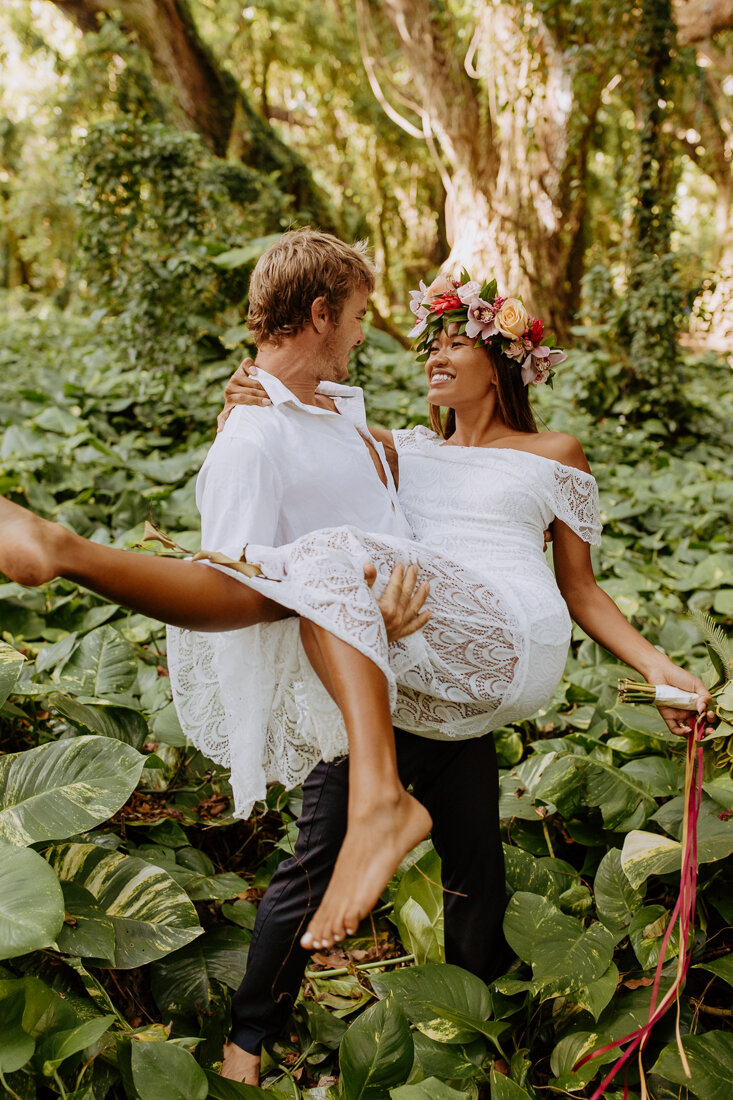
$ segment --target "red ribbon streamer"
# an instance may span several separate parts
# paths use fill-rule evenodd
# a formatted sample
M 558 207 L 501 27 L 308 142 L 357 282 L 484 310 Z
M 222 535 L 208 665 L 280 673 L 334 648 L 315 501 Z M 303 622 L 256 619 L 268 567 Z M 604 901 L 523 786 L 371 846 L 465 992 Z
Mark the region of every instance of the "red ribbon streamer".
M 706 715 L 698 715 L 688 736 L 685 778 L 685 803 L 681 844 L 682 856 L 679 894 L 664 936 L 656 969 L 648 1018 L 645 1024 L 621 1038 L 605 1045 L 580 1059 L 573 1068 L 574 1072 L 588 1062 L 618 1047 L 629 1044 L 592 1095 L 591 1100 L 599 1100 L 620 1070 L 634 1053 L 638 1051 L 642 1076 L 642 1097 L 647 1095 L 641 1062 L 641 1053 L 653 1027 L 666 1012 L 673 1001 L 677 1000 L 677 1044 L 685 1073 L 690 1076 L 689 1067 L 681 1040 L 679 1021 L 679 995 L 690 965 L 691 957 L 689 938 L 694 919 L 697 882 L 697 826 L 702 797 L 703 767 L 703 747 L 700 743 L 704 735 Z M 672 932 L 678 923 L 680 943 L 677 969 L 673 983 L 657 1007 L 661 977 Z M 628 1085 L 624 1086 L 624 1099 L 628 1094 Z

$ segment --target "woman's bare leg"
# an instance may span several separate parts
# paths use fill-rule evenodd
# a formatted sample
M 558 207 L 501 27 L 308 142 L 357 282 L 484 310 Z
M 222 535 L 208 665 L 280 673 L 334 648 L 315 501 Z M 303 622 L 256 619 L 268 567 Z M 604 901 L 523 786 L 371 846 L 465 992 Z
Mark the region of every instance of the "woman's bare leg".
M 386 679 L 375 664 L 351 646 L 319 627 L 303 622 L 304 640 L 313 653 L 313 662 L 325 668 L 324 680 L 342 712 L 349 737 L 351 768 L 347 833 L 326 895 L 304 937 L 304 946 L 329 945 L 355 926 L 372 907 L 403 856 L 428 833 L 432 822 L 426 810 L 403 789 L 398 777 Z M 176 626 L 203 631 L 235 629 L 286 617 L 290 612 L 217 569 L 196 563 L 114 549 L 89 541 L 0 497 L 0 572 L 23 585 L 40 585 L 60 576 L 72 580 L 121 605 Z
M 312 665 L 342 712 L 347 730 L 350 757 L 347 831 L 326 893 L 300 942 L 307 949 L 329 946 L 355 931 L 361 919 L 372 909 L 403 857 L 429 833 L 432 821 L 426 809 L 405 791 L 399 779 L 387 684 L 384 675 L 374 662 L 345 642 L 307 620 L 301 619 L 301 637 Z
M 0 496 L 0 572 L 21 584 L 34 586 L 61 577 L 74 581 L 117 603 L 172 625 L 202 631 L 228 630 L 286 617 L 291 612 L 219 570 L 202 564 L 106 547 L 81 537 L 58 524 L 46 521 Z

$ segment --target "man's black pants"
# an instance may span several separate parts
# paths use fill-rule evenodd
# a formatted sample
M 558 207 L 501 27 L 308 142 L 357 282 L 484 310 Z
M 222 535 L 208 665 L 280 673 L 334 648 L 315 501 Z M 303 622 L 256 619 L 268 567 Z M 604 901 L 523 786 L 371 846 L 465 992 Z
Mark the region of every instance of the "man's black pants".
M 396 729 L 397 760 L 401 780 L 427 808 L 433 819 L 432 841 L 441 858 L 444 895 L 446 959 L 489 982 L 501 972 L 506 947 L 501 928 L 505 904 L 504 869 L 498 817 L 498 779 L 493 735 L 461 741 L 435 741 Z M 258 1054 L 263 1040 L 275 1037 L 287 1021 L 297 996 L 309 955 L 298 942 L 326 889 L 347 826 L 348 758 L 332 763 L 318 763 L 303 786 L 303 804 L 294 856 L 280 863 L 259 906 L 245 976 L 233 999 L 231 1041 L 250 1053 Z

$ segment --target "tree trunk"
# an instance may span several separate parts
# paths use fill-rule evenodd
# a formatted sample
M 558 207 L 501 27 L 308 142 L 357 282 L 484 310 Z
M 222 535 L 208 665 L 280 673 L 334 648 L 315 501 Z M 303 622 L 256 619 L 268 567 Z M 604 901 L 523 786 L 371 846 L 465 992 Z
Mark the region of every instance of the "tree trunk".
M 85 33 L 97 30 L 99 16 L 118 12 L 127 31 L 134 35 L 151 61 L 156 79 L 172 88 L 186 124 L 198 133 L 216 156 L 237 158 L 262 175 L 277 174 L 277 187 L 293 197 L 293 209 L 321 229 L 336 230 L 336 217 L 327 198 L 315 183 L 305 162 L 284 144 L 267 122 L 255 110 L 232 76 L 220 66 L 199 35 L 185 0 L 50 0 Z
M 678 43 L 685 45 L 709 39 L 719 32 L 733 27 L 733 0 L 674 0 L 674 14 L 678 29 Z
M 581 96 L 573 81 L 573 64 L 557 37 L 538 14 L 521 20 L 514 4 L 484 4 L 465 66 L 457 34 L 445 9 L 438 10 L 427 0 L 382 0 L 382 7 L 400 41 L 401 52 L 409 68 L 418 108 L 446 187 L 446 228 L 452 252 L 444 268 L 455 272 L 465 267 L 477 279 L 495 275 L 503 291 L 522 295 L 528 307 L 543 316 L 559 337 L 566 335 L 578 301 L 582 264 L 582 228 L 586 155 L 603 85 L 601 77 L 585 74 Z M 358 0 L 364 18 L 366 0 Z

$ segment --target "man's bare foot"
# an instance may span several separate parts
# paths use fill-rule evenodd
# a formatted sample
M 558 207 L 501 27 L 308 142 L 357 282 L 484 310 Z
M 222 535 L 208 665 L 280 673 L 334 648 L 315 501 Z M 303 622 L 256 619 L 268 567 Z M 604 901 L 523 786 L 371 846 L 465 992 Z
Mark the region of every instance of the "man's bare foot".
M 369 813 L 359 809 L 358 816 L 351 814 L 347 831 L 326 893 L 301 940 L 301 945 L 308 950 L 329 947 L 346 936 L 354 933 L 360 921 L 373 908 L 385 886 L 406 854 L 428 835 L 432 824 L 428 810 L 403 790 L 394 801 L 383 803 Z
M 58 576 L 56 548 L 59 537 L 68 533 L 57 524 L 42 519 L 31 512 L 0 496 L 0 571 L 11 580 L 26 586 L 42 585 Z
M 249 1053 L 230 1041 L 224 1045 L 221 1076 L 228 1079 L 255 1086 L 259 1085 L 260 1069 L 260 1056 Z

